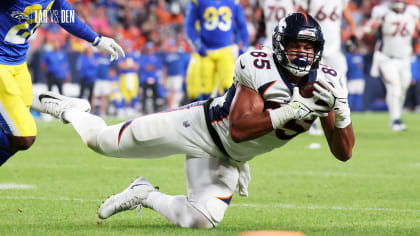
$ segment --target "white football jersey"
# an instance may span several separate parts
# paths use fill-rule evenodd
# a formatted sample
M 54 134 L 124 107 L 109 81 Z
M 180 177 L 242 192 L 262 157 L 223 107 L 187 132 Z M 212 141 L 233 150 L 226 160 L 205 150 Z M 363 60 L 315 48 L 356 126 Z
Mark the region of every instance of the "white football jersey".
M 285 17 L 289 14 L 295 11 L 296 6 L 294 0 L 264 0 L 263 3 L 264 18 L 266 26 L 266 39 L 264 43 L 264 45 L 266 45 L 270 47 L 272 47 L 272 34 L 275 28 L 281 19 Z
M 324 50 L 324 55 L 328 55 L 336 52 L 341 50 L 341 23 L 343 12 L 349 1 L 350 0 L 297 0 L 298 6 L 302 7 L 306 12 L 317 20 L 321 27 L 324 37 L 325 41 Z
M 315 120 L 292 120 L 285 124 L 283 128 L 276 130 L 256 139 L 239 143 L 235 143 L 232 139 L 229 132 L 229 113 L 231 104 L 235 94 L 236 89 L 235 85 L 239 83 L 254 90 L 261 95 L 264 100 L 264 109 L 275 109 L 290 102 L 294 85 L 289 82 L 283 68 L 275 63 L 272 52 L 267 50 L 253 50 L 241 55 L 237 60 L 235 66 L 234 84 L 224 96 L 216 98 L 210 105 L 209 114 L 210 119 L 213 126 L 217 131 L 226 150 L 233 159 L 239 162 L 247 161 L 258 155 L 272 150 L 285 144 L 295 136 L 307 130 Z M 319 69 L 309 73 L 307 81 L 315 81 L 321 76 L 335 85 L 333 86 L 339 86 L 339 78 L 341 75 L 331 68 L 327 66 L 321 65 Z
M 416 28 L 416 24 L 419 18 L 419 10 L 417 6 L 407 6 L 404 12 L 400 13 L 395 12 L 387 5 L 384 4 L 374 7 L 372 11 L 372 17 L 380 21 L 381 23 L 381 41 L 377 49 L 389 56 L 399 58 L 407 58 L 411 56 L 412 50 L 412 46 L 411 41 Z

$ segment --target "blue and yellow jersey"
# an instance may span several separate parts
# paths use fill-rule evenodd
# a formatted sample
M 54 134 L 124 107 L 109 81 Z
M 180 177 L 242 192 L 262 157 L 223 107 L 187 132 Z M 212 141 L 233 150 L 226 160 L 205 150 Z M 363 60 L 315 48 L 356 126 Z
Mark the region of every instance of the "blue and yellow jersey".
M 26 53 L 29 46 L 28 41 L 29 37 L 34 33 L 41 23 L 45 22 L 45 15 L 50 16 L 50 22 L 56 22 L 67 31 L 72 34 L 89 42 L 93 42 L 98 35 L 94 32 L 85 24 L 80 20 L 66 0 L 15 0 L 2 0 L 0 3 L 0 64 L 13 65 L 19 65 L 26 61 Z
M 209 49 L 217 49 L 231 45 L 233 44 L 234 27 L 239 28 L 239 36 L 244 47 L 248 47 L 249 44 L 248 33 L 246 25 L 246 21 L 240 1 L 241 0 L 192 0 L 192 1 L 188 8 L 185 22 L 185 26 L 187 35 L 192 42 L 195 42 L 198 38 Z M 198 32 L 195 26 L 197 19 L 200 24 L 200 31 Z

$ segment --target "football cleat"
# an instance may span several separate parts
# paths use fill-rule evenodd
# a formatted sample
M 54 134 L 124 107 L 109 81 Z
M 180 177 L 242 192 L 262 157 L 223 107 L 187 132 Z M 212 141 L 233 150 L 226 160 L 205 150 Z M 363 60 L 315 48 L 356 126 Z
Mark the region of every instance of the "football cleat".
M 90 112 L 91 108 L 89 102 L 83 99 L 74 98 L 65 96 L 52 92 L 46 92 L 39 94 L 33 94 L 33 103 L 31 107 L 35 110 L 39 112 L 46 113 L 60 120 L 64 123 L 69 123 L 63 117 L 63 112 L 70 108 L 75 108 L 81 110 L 85 112 Z
M 134 209 L 139 206 L 141 207 L 145 206 L 145 202 L 149 194 L 149 193 L 156 190 L 152 185 L 145 177 L 139 177 L 133 181 L 130 186 L 120 193 L 111 196 L 103 202 L 98 210 L 98 216 L 102 219 L 106 219 L 113 215 L 122 211 Z
M 393 131 L 405 131 L 407 128 L 405 124 L 403 123 L 402 122 L 400 119 L 396 119 L 398 120 L 394 120 L 391 125 L 392 132 Z

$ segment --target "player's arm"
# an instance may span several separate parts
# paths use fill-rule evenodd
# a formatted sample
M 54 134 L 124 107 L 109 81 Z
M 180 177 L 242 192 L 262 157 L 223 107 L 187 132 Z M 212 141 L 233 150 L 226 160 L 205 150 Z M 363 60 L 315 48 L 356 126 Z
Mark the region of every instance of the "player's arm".
M 337 159 L 342 161 L 346 161 L 350 159 L 352 155 L 352 150 L 355 143 L 355 139 L 354 132 L 352 127 L 352 123 L 348 124 L 345 128 L 339 128 L 335 126 L 336 121 L 335 120 L 335 114 L 332 110 L 327 117 L 321 117 L 321 123 L 327 140 L 331 151 Z
M 371 35 L 377 32 L 380 27 L 381 27 L 382 23 L 382 18 L 384 17 L 385 11 L 383 7 L 381 6 L 376 6 L 378 7 L 374 7 L 371 14 L 371 19 L 367 21 L 363 27 L 363 33 L 367 35 Z
M 276 129 L 280 129 L 289 121 L 293 119 L 297 119 L 301 120 L 310 118 L 314 115 L 318 116 L 325 115 L 315 112 L 326 108 L 315 104 L 315 100 L 304 98 L 300 96 L 298 87 L 294 87 L 292 99 L 289 104 L 285 104 L 276 109 L 264 111 L 264 101 L 262 97 L 257 91 L 258 86 L 255 81 L 255 73 L 253 63 L 247 60 L 247 53 L 237 59 L 235 66 L 235 72 L 236 92 L 230 109 L 229 118 L 229 128 L 232 139 L 236 142 L 241 142 L 251 140 L 262 136 Z
M 347 92 L 346 88 L 341 88 L 339 84 L 332 85 L 332 83 L 328 82 L 323 78 L 318 78 L 318 82 L 323 86 L 314 83 L 315 90 L 313 93 L 315 98 L 324 101 L 333 110 L 329 112 L 327 117 L 321 118 L 321 123 L 331 151 L 338 160 L 345 161 L 349 160 L 352 155 L 352 150 L 355 143 L 355 139 L 350 116 L 350 109 L 348 105 Z
M 350 7 L 350 4 L 347 4 L 343 11 L 343 17 L 349 27 L 351 36 L 354 37 L 356 36 L 357 26 L 357 25 L 353 17 L 352 11 Z
M 194 47 L 196 52 L 200 54 L 202 56 L 206 56 L 207 54 L 207 49 L 201 39 L 198 31 L 196 27 L 196 22 L 198 22 L 199 18 L 198 0 L 192 0 L 190 4 L 187 9 L 186 18 L 185 16 L 184 26 L 186 33 L 187 36 L 191 43 Z
M 243 9 L 238 0 L 238 4 L 235 4 L 236 17 L 235 21 L 238 31 L 239 29 L 239 34 L 240 40 L 242 43 L 241 51 L 243 52 L 247 51 L 247 50 L 249 46 L 249 34 L 247 28 L 246 19 Z
M 254 139 L 262 136 L 272 131 L 273 129 L 270 117 L 269 112 L 264 112 L 264 102 L 261 96 L 256 91 L 241 84 L 242 83 L 237 83 L 236 87 L 236 91 L 230 111 L 229 122 L 229 128 L 232 139 L 236 142 L 240 142 Z
M 64 10 L 74 11 L 70 4 L 65 0 L 56 0 L 51 8 L 54 10 L 58 10 L 59 14 L 57 15 L 58 19 L 58 24 L 68 32 L 75 36 L 83 39 L 91 43 L 98 48 L 107 52 L 111 55 L 111 61 L 117 60 L 119 55 L 125 57 L 124 51 L 122 49 L 113 39 L 105 37 L 100 37 L 75 14 L 74 15 L 74 22 L 66 22 L 65 19 L 61 19 L 61 11 Z

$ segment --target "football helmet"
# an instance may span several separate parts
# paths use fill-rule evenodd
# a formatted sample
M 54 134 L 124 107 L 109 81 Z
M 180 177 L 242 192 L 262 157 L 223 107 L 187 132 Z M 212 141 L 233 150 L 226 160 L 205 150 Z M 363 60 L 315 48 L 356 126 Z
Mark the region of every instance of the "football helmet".
M 304 13 L 292 13 L 280 21 L 273 31 L 272 40 L 274 55 L 281 65 L 291 73 L 296 76 L 302 77 L 308 74 L 310 70 L 314 70 L 318 68 L 321 59 L 324 46 L 324 38 L 319 24 L 313 17 Z M 286 46 L 289 41 L 295 41 L 298 40 L 305 40 L 313 42 L 314 46 L 314 54 L 298 51 L 286 50 Z M 298 57 L 291 61 L 289 59 L 289 55 L 297 55 Z M 314 59 L 310 63 L 310 58 Z
M 391 3 L 391 7 L 394 11 L 395 10 L 399 11 L 405 9 L 407 2 L 407 0 L 392 0 Z

